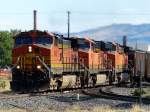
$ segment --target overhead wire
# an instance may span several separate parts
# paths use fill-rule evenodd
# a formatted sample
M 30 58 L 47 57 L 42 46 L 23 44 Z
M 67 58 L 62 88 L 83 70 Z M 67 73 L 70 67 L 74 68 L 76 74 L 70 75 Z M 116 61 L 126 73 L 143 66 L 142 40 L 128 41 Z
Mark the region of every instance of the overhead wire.
M 69 11 L 73 14 L 78 14 L 87 15 L 85 14 L 90 15 L 150 15 L 150 13 L 148 12 L 144 12 L 140 13 L 142 12 L 137 13 L 129 12 L 130 13 L 122 12 L 102 12 L 90 11 L 92 12 L 88 11 Z M 32 15 L 32 12 L 0 12 L 0 15 Z M 67 10 L 66 12 L 62 11 L 38 11 L 38 13 L 43 15 L 56 14 L 66 14 Z

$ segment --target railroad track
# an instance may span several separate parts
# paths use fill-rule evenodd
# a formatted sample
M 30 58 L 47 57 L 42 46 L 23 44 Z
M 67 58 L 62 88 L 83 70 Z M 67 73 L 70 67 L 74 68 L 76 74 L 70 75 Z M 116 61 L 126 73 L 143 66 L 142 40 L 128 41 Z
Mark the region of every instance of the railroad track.
M 0 94 L 0 100 L 3 99 L 13 99 L 11 100 L 18 98 L 29 97 L 35 97 L 36 99 L 36 96 L 48 96 L 49 94 L 50 98 L 55 99 L 57 100 L 57 93 L 59 93 L 58 98 L 61 95 L 60 92 L 65 92 L 67 91 L 75 93 L 75 92 L 83 94 L 81 93 L 83 93 L 87 95 L 94 96 L 94 97 L 103 98 L 110 99 L 119 100 L 117 99 L 121 100 L 129 101 L 129 99 L 127 100 L 127 98 L 125 98 L 123 99 L 117 96 L 113 95 L 113 97 L 112 99 L 112 94 L 109 93 L 109 88 L 107 92 L 103 89 L 101 88 L 106 88 L 106 91 L 108 86 L 109 87 L 111 86 L 106 85 L 102 85 L 100 86 L 96 86 L 95 88 L 91 88 L 89 87 L 84 89 L 80 88 L 76 89 L 66 89 L 59 91 L 61 90 L 57 91 L 51 91 L 35 92 L 27 93 L 23 94 L 15 93 L 11 92 L 7 94 L 7 95 L 3 93 L 4 94 Z M 15 108 L 16 108 L 28 111 L 30 112 L 33 109 L 25 105 L 20 105 L 18 102 L 18 104 L 16 103 L 8 102 L 8 104 Z M 68 102 L 72 104 L 72 100 L 71 103 L 69 99 Z M 146 103 L 149 104 L 150 104 L 150 100 L 149 102 Z M 55 94 L 56 92 L 56 96 Z M 52 98 L 51 96 L 52 94 Z M 56 98 L 54 98 L 55 96 Z M 31 98 L 27 98 L 29 99 Z M 135 100 L 134 102 L 136 102 Z M 145 104 L 145 101 L 144 102 Z
M 0 99 L 11 99 L 16 98 L 29 97 L 29 94 L 19 94 L 11 92 L 12 93 L 6 93 L 8 94 L 1 93 L 0 95 Z
M 93 87 L 88 87 L 80 88 L 82 87 L 78 88 L 69 88 L 58 90 L 46 90 L 34 92 L 23 93 L 11 92 L 11 91 L 7 93 L 0 93 L 0 99 L 12 99 L 17 98 L 28 97 L 41 96 L 45 96 L 49 95 L 53 93 L 57 93 L 62 92 L 62 93 L 67 92 L 76 92 L 81 93 L 86 89 L 91 90 L 95 89 L 98 90 L 98 88 L 107 87 L 110 85 L 108 84 L 102 84 L 104 85 L 100 85 Z M 113 86 L 114 86 L 118 84 L 113 84 Z
M 133 102 L 137 102 L 138 104 L 139 100 L 139 97 L 137 96 L 132 96 L 122 95 L 116 94 L 108 90 L 111 88 L 109 88 L 105 87 L 107 88 L 101 87 L 100 88 L 96 88 L 84 90 L 82 90 L 83 94 L 98 98 L 102 98 L 116 100 L 126 101 Z M 150 104 L 150 99 L 148 98 L 142 98 L 142 103 L 146 104 Z
M 45 90 L 41 91 L 34 92 L 22 93 L 12 92 L 12 91 L 5 93 L 0 93 L 0 99 L 12 99 L 17 98 L 28 97 L 41 96 L 45 96 L 55 93 L 60 93 L 71 92 L 75 92 L 82 93 L 82 90 L 85 89 L 91 89 L 94 87 L 87 87 L 83 88 L 69 88 L 58 90 L 49 90 L 43 91 Z M 94 88 L 105 87 L 106 86 L 110 86 L 106 84 L 106 85 L 95 86 Z
M 6 93 L 0 93 L 0 99 L 13 99 L 17 98 L 30 97 L 42 96 L 46 96 L 56 93 L 61 93 L 70 92 L 75 91 L 73 92 L 78 91 L 82 89 L 77 88 L 79 89 L 68 89 L 60 90 L 46 91 L 35 92 L 23 93 L 19 93 L 11 92 L 4 94 Z

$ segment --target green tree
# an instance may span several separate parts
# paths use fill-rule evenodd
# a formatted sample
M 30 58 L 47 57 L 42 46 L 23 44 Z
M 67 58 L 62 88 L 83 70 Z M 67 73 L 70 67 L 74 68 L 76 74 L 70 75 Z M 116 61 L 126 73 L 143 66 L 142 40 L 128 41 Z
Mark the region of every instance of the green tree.
M 0 66 L 11 65 L 12 58 L 11 54 L 12 54 L 13 43 L 14 43 L 13 37 L 17 34 L 21 32 L 21 30 L 19 30 L 13 29 L 15 30 L 5 31 L 0 31 Z
M 12 39 L 13 36 L 11 32 L 5 31 L 0 31 L 0 66 L 10 65 L 11 63 L 11 52 L 13 45 L 13 37 Z

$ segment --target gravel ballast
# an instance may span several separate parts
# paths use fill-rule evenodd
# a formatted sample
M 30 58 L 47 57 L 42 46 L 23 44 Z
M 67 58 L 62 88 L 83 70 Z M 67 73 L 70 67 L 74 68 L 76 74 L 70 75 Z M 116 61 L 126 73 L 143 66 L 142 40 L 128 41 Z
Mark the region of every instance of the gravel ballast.
M 23 97 L 15 98 L 5 99 L 1 99 L 0 102 L 0 109 L 10 109 L 17 108 L 31 110 L 37 110 L 42 108 L 50 110 L 62 111 L 70 107 L 71 106 L 75 105 L 79 105 L 82 109 L 91 109 L 92 107 L 99 106 L 109 106 L 113 108 L 124 109 L 130 109 L 134 103 L 124 101 L 114 100 L 105 99 L 101 98 L 97 98 L 81 94 L 79 99 L 76 97 L 78 96 L 77 93 L 73 92 L 68 92 L 70 93 L 52 93 L 48 95 L 35 96 Z M 150 109 L 150 107 L 147 105 L 143 105 L 144 108 Z

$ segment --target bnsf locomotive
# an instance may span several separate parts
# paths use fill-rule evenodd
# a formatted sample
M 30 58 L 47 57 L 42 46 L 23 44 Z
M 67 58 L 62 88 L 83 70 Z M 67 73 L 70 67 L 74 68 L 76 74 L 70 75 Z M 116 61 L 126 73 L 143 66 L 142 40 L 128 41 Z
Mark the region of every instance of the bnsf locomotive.
M 88 38 L 77 38 L 79 37 L 66 38 L 61 35 L 36 30 L 32 30 L 27 32 L 22 32 L 18 34 L 14 37 L 15 42 L 14 47 L 12 51 L 12 62 L 14 66 L 12 70 L 12 74 L 11 89 L 15 91 L 22 91 L 27 90 L 27 91 L 48 89 L 53 90 L 65 88 L 78 88 L 93 87 L 100 84 L 107 83 L 111 84 L 115 81 L 122 82 L 120 81 L 126 80 L 127 82 L 129 76 L 125 75 L 128 70 L 128 55 L 125 51 L 123 46 L 114 43 L 99 41 L 95 41 Z

